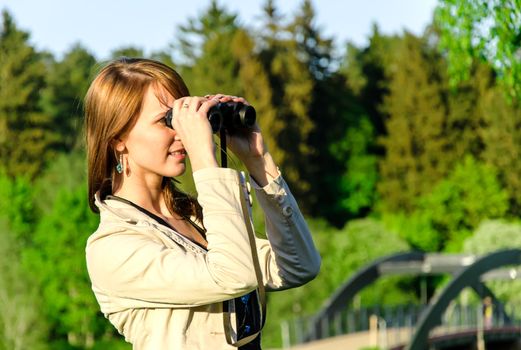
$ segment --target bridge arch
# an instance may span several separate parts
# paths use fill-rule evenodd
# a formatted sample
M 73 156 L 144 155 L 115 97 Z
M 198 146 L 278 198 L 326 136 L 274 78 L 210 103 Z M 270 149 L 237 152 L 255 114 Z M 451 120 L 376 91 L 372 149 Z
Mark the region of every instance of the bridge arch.
M 312 319 L 310 325 L 304 338 L 304 342 L 320 339 L 325 337 L 323 326 L 329 323 L 324 321 L 332 320 L 338 312 L 342 311 L 345 307 L 361 290 L 386 274 L 431 274 L 452 273 L 456 275 L 449 286 L 453 283 L 460 283 L 462 276 L 469 276 L 468 280 L 463 280 L 463 285 L 460 290 L 467 286 L 472 288 L 482 298 L 488 296 L 492 298 L 495 310 L 508 322 L 510 318 L 506 314 L 503 305 L 487 287 L 480 280 L 480 276 L 487 271 L 509 264 L 516 264 L 515 261 L 506 263 L 502 259 L 512 261 L 512 256 L 517 251 L 521 254 L 521 250 L 510 250 L 492 253 L 477 260 L 475 256 L 465 255 L 443 255 L 420 252 L 404 252 L 382 257 L 366 265 L 348 279 L 324 304 L 321 309 Z M 425 314 L 431 312 L 435 315 L 439 312 L 439 321 L 441 321 L 441 315 L 453 298 L 458 295 L 459 291 L 440 309 L 433 308 L 433 304 L 437 304 L 440 299 L 431 301 L 427 310 L 422 313 L 419 324 L 423 324 L 428 333 L 434 322 L 424 320 Z M 420 338 L 426 335 L 422 333 L 417 335 Z M 427 260 L 431 263 L 425 266 Z M 498 256 L 504 257 L 498 260 Z M 422 328 L 421 333 L 426 331 Z M 410 348 L 415 350 L 421 348 Z M 493 258 L 487 259 L 490 255 Z M 478 270 L 482 273 L 477 274 Z
M 311 322 L 312 326 L 304 340 L 308 341 L 315 339 L 319 339 L 323 337 L 321 328 L 322 320 L 330 315 L 333 315 L 344 308 L 347 303 L 361 290 L 381 277 L 380 266 L 385 263 L 394 262 L 422 261 L 424 257 L 425 253 L 421 252 L 402 252 L 380 258 L 362 268 L 346 281 L 325 303 L 319 312 L 313 318 Z
M 436 298 L 431 302 L 426 310 L 422 313 L 414 334 L 409 344 L 406 348 L 408 350 L 421 350 L 428 349 L 428 339 L 430 330 L 441 323 L 441 317 L 451 301 L 458 296 L 462 289 L 469 286 L 476 290 L 476 286 L 481 283 L 480 279 L 483 274 L 498 267 L 509 265 L 517 265 L 521 264 L 521 250 L 516 249 L 495 252 L 482 257 L 459 272 L 455 276 Z

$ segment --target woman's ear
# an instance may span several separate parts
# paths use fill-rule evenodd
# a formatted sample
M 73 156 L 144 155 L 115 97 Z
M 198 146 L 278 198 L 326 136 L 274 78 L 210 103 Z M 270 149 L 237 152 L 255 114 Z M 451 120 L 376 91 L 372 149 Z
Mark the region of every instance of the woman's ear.
M 119 139 L 114 139 L 113 142 L 113 148 L 119 153 L 120 153 L 124 152 L 126 148 L 125 143 L 123 140 Z

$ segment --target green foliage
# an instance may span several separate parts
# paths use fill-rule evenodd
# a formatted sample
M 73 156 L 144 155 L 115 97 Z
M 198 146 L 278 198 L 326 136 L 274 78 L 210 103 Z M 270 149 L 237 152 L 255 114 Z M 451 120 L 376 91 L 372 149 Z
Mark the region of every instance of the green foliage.
M 459 251 L 463 240 L 469 236 L 473 229 L 477 227 L 482 220 L 503 217 L 508 209 L 508 195 L 498 182 L 495 168 L 481 164 L 470 157 L 466 157 L 463 162 L 457 165 L 446 180 L 442 181 L 434 187 L 432 193 L 419 199 L 419 212 L 430 213 L 432 226 L 442 235 L 447 250 L 454 251 Z
M 324 38 L 320 31 L 319 27 L 315 23 L 316 13 L 310 0 L 303 0 L 297 13 L 287 29 L 292 33 L 297 44 L 297 48 L 301 60 L 307 68 L 314 80 L 319 81 L 327 78 L 331 71 L 333 51 L 333 40 L 330 38 Z
M 330 181 L 328 188 L 338 193 L 328 193 L 331 198 L 339 197 L 338 210 L 332 205 L 326 209 L 337 217 L 344 213 L 343 217 L 354 217 L 362 215 L 372 207 L 376 199 L 376 184 L 378 179 L 377 162 L 377 158 L 375 154 L 371 152 L 371 147 L 374 142 L 374 128 L 368 118 L 362 115 L 352 121 L 350 126 L 347 128 L 345 136 L 329 143 L 330 154 L 338 161 L 345 163 L 341 173 L 337 174 L 330 172 L 324 174 L 324 178 Z M 320 213 L 328 218 L 327 211 Z
M 16 236 L 20 243 L 26 245 L 30 241 L 30 237 L 33 231 L 38 218 L 33 199 L 32 187 L 30 182 L 27 178 L 23 177 L 12 178 L 8 176 L 0 168 L 0 214 L 6 220 L 5 224 L 11 233 Z
M 508 96 L 518 100 L 521 98 L 521 62 L 518 57 L 521 47 L 521 34 L 519 30 L 521 23 L 521 3 L 517 0 L 491 0 L 487 1 L 473 0 L 441 0 L 434 15 L 441 32 L 440 47 L 447 52 L 450 81 L 452 86 L 457 86 L 461 81 L 469 78 L 472 65 L 475 60 L 484 60 L 489 62 L 494 68 Z
M 334 52 L 332 39 L 324 37 L 315 23 L 315 13 L 310 1 L 303 1 L 298 13 L 288 28 L 296 43 L 297 57 L 307 68 L 312 84 L 308 114 L 313 126 L 307 137 L 309 145 L 309 156 L 305 157 L 302 166 L 307 172 L 301 171 L 300 178 L 308 176 L 310 186 L 306 193 L 308 211 L 312 215 L 326 218 L 331 223 L 341 228 L 347 220 L 362 216 L 368 212 L 373 203 L 377 175 L 376 158 L 371 152 L 375 141 L 374 128 L 362 106 L 349 89 L 344 76 L 332 70 Z M 327 202 L 329 206 L 323 206 Z
M 91 348 L 102 335 L 109 341 L 113 332 L 108 321 L 104 320 L 91 290 L 85 264 L 84 251 L 87 238 L 97 227 L 99 218 L 89 210 L 86 187 L 85 156 L 83 152 L 74 152 L 57 158 L 32 187 L 34 191 L 32 202 L 38 213 L 38 221 L 34 226 L 29 245 L 22 253 L 24 267 L 34 275 L 33 282 L 46 302 L 40 309 L 40 313 L 46 317 L 47 323 L 54 332 L 49 341 L 55 349 L 68 349 Z M 64 177 L 63 173 L 74 175 Z
M 216 1 L 212 1 L 208 8 L 197 18 L 189 18 L 188 25 L 180 26 L 178 40 L 183 58 L 182 60 L 190 64 L 181 67 L 181 71 L 190 89 L 192 95 L 204 96 L 208 94 L 221 93 L 233 95 L 243 95 L 243 89 L 239 81 L 238 75 L 240 67 L 240 63 L 234 54 L 233 45 L 234 38 L 239 28 L 236 15 L 231 13 L 224 7 L 219 5 Z
M 43 304 L 37 289 L 33 287 L 33 276 L 25 272 L 20 263 L 20 245 L 11 230 L 9 225 L 5 223 L 8 216 L 4 211 L 0 211 L 0 272 L 0 311 L 0 350 L 20 350 L 29 349 L 42 350 L 47 349 L 44 343 L 48 325 L 39 311 L 42 304 Z
M 139 57 L 145 57 L 142 49 L 131 46 L 125 46 L 119 48 L 112 51 L 111 52 L 111 56 L 114 60 L 115 59 L 123 57 L 132 57 L 130 58 Z
M 238 73 L 245 97 L 255 108 L 258 116 L 257 122 L 262 130 L 268 130 L 269 132 L 264 132 L 263 135 L 264 140 L 273 156 L 277 158 L 281 151 L 278 146 L 276 139 L 277 136 L 283 126 L 283 121 L 277 118 L 276 106 L 273 105 L 274 98 L 268 72 L 265 70 L 259 56 L 254 53 L 255 45 L 255 39 L 243 29 L 239 29 L 235 33 L 232 44 L 233 54 L 240 63 L 239 69 Z
M 53 210 L 53 206 L 60 191 L 69 192 L 73 192 L 77 189 L 85 185 L 87 181 L 87 173 L 86 156 L 83 150 L 75 150 L 75 151 L 57 156 L 54 160 L 45 170 L 39 178 L 33 182 L 32 187 L 34 198 L 45 198 L 45 201 L 34 201 L 34 206 L 39 214 L 47 214 Z M 64 174 L 69 174 L 72 176 L 64 176 Z M 42 217 L 39 215 L 39 219 Z
M 521 249 L 521 223 L 518 221 L 512 222 L 508 222 L 504 220 L 492 220 L 490 221 L 485 221 L 477 228 L 472 236 L 465 240 L 463 247 L 463 252 L 481 255 L 504 249 Z M 495 281 L 487 282 L 487 285 L 499 299 L 505 302 L 507 309 L 507 312 L 511 312 L 508 309 L 513 307 L 519 310 L 519 305 L 521 305 L 521 282 L 517 280 L 512 281 Z
M 428 252 L 439 251 L 443 244 L 443 239 L 440 233 L 433 228 L 431 215 L 427 212 L 416 211 L 411 213 L 398 212 L 390 213 L 384 213 L 381 218 L 386 227 L 391 230 L 399 233 L 399 236 L 405 240 L 415 249 Z
M 520 217 L 521 213 L 521 171 L 521 104 L 509 104 L 501 97 L 502 93 L 495 85 L 489 88 L 482 90 L 478 105 L 479 111 L 482 117 L 484 127 L 480 131 L 484 147 L 481 157 L 488 164 L 490 164 L 498 170 L 498 178 L 508 193 L 510 205 L 510 215 Z
M 309 142 L 310 134 L 314 128 L 314 123 L 309 113 L 313 95 L 313 77 L 301 56 L 310 57 L 301 49 L 303 40 L 297 41 L 297 27 L 286 24 L 282 21 L 273 2 L 269 2 L 264 10 L 263 19 L 270 32 L 261 34 L 258 44 L 260 48 L 258 56 L 266 74 L 271 92 L 271 104 L 276 112 L 268 115 L 274 119 L 264 121 L 263 130 L 269 130 L 270 144 L 270 150 L 276 162 L 281 165 L 285 177 L 297 198 L 299 198 L 304 211 L 309 212 L 311 204 L 316 201 L 315 192 L 311 190 L 310 176 L 314 171 L 314 165 L 308 160 L 315 152 L 314 145 Z
M 454 168 L 448 177 L 434 186 L 431 192 L 422 196 L 417 200 L 416 209 L 410 214 L 401 213 L 383 215 L 387 226 L 396 231 L 415 248 L 426 251 L 438 251 L 443 250 L 457 252 L 461 250 L 462 243 L 483 220 L 502 217 L 506 214 L 508 207 L 508 195 L 498 182 L 496 172 L 494 168 L 483 164 L 468 156 Z
M 40 103 L 46 115 L 52 116 L 53 124 L 53 130 L 59 135 L 59 139 L 53 144 L 53 148 L 58 151 L 67 152 L 71 150 L 76 146 L 80 145 L 83 140 L 81 129 L 82 125 L 83 104 L 82 102 L 93 75 L 93 71 L 96 67 L 96 59 L 84 48 L 79 44 L 77 44 L 67 52 L 61 61 L 50 64 L 46 87 L 42 92 Z
M 179 35 L 170 49 L 149 55 L 179 70 L 195 95 L 219 92 L 245 96 L 254 106 L 268 147 L 305 212 L 326 221 L 310 222 L 324 261 L 320 277 L 301 288 L 270 295 L 269 321 L 262 341 L 269 346 L 280 346 L 279 320 L 314 313 L 338 286 L 364 265 L 381 256 L 412 247 L 427 251 L 466 251 L 478 253 L 517 245 L 520 224 L 497 221 L 480 223 L 490 218 L 513 217 L 521 215 L 521 144 L 519 34 L 519 0 L 442 0 L 436 14 L 437 23 L 420 38 L 407 33 L 399 36 L 382 36 L 375 24 L 367 47 L 348 46 L 347 54 L 337 61 L 332 38 L 325 37 L 317 26 L 312 1 L 304 0 L 292 18 L 283 18 L 272 0 L 265 1 L 259 34 L 246 29 L 235 14 L 213 0 L 205 11 L 179 28 Z M 46 336 L 54 349 L 129 349 L 99 313 L 85 270 L 83 253 L 86 237 L 94 230 L 98 219 L 87 210 L 85 161 L 80 142 L 81 102 L 97 60 L 78 43 L 59 61 L 47 53 L 36 51 L 29 43 L 29 34 L 17 28 L 10 15 L 4 10 L 0 41 L 0 220 L 0 268 L 0 294 L 12 301 L 0 317 L 0 349 L 38 348 Z M 355 305 L 408 303 L 416 293 L 404 279 L 385 278 L 358 296 Z M 493 285 L 498 295 L 518 303 L 519 286 L 511 284 Z M 111 52 L 113 57 L 145 55 L 140 48 L 122 47 Z M 196 194 L 189 168 L 178 185 L 191 194 Z M 257 205 L 252 209 L 258 233 L 264 232 L 263 214 Z M 373 213 L 380 215 L 382 223 L 373 219 L 355 220 Z M 515 98 L 508 102 L 503 99 L 504 89 Z M 232 167 L 243 168 L 232 155 Z M 29 285 L 24 272 L 34 276 Z M 436 49 L 439 42 L 444 51 L 440 54 Z M 16 331 L 25 336 L 15 340 Z
M 91 290 L 83 253 L 87 237 L 97 228 L 99 218 L 91 213 L 88 204 L 85 186 L 81 186 L 71 191 L 63 188 L 58 191 L 54 203 L 50 203 L 52 210 L 41 218 L 34 234 L 33 247 L 24 251 L 24 262 L 29 269 L 37 272 L 34 277 L 42 289 L 42 294 L 46 302 L 42 309 L 57 335 L 68 340 L 71 345 L 80 346 L 89 348 L 93 345 L 95 336 L 105 333 L 108 328 L 108 322 L 103 320 L 99 313 L 97 303 Z
M 57 139 L 57 135 L 52 129 L 53 125 L 50 117 L 42 112 L 38 105 L 39 101 L 39 93 L 44 86 L 45 68 L 41 57 L 29 43 L 29 35 L 25 32 L 18 29 L 9 13 L 5 9 L 2 13 L 2 25 L 0 33 L 0 75 L 1 79 L 0 90 L 0 163 L 10 176 L 23 175 L 33 178 L 41 171 L 47 159 L 52 156 L 51 146 Z
M 396 36 L 387 36 L 381 35 L 376 24 L 372 28 L 372 33 L 369 39 L 370 44 L 366 48 L 360 49 L 351 44 L 348 44 L 345 56 L 341 62 L 340 71 L 346 78 L 346 84 L 353 93 L 369 117 L 378 137 L 386 133 L 384 124 L 388 114 L 382 109 L 383 98 L 389 93 L 389 87 L 390 79 L 396 70 L 393 68 L 397 60 L 396 56 L 400 53 L 399 47 L 403 39 Z M 382 151 L 379 149 L 377 154 L 380 155 Z
M 380 139 L 386 152 L 380 163 L 380 178 L 378 190 L 387 209 L 392 211 L 401 210 L 408 212 L 412 211 L 416 197 L 428 192 L 433 184 L 445 176 L 450 168 L 453 160 L 445 151 L 448 145 L 444 132 L 446 121 L 446 109 L 441 95 L 443 83 L 438 64 L 440 60 L 435 51 L 426 40 L 406 33 L 398 48 L 394 70 L 389 85 L 389 94 L 385 96 L 382 108 L 390 116 L 386 121 L 387 134 Z
M 216 0 L 211 0 L 210 4 L 203 14 L 196 18 L 189 18 L 187 25 L 182 25 L 178 28 L 179 33 L 176 39 L 176 43 L 172 45 L 174 49 L 180 56 L 179 58 L 184 66 L 189 67 L 195 64 L 201 55 L 202 47 L 207 42 L 220 35 L 225 35 L 233 33 L 237 27 L 237 15 L 230 13 L 224 6 L 220 6 Z

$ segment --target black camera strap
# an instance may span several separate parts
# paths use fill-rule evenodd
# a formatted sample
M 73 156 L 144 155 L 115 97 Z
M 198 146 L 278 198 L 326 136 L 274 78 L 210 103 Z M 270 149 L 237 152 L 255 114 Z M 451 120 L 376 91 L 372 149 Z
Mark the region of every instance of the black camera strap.
M 221 163 L 221 167 L 226 168 L 227 168 L 227 157 L 226 150 L 227 146 L 226 139 L 226 132 L 225 128 L 221 128 L 220 131 L 220 147 Z
M 237 339 L 237 335 L 231 326 L 232 322 L 229 310 L 224 312 L 223 320 L 226 339 L 229 344 L 236 347 L 242 346 L 254 340 L 260 333 L 264 325 L 266 318 L 266 294 L 257 249 L 251 214 L 251 204 L 245 174 L 239 171 L 238 175 L 240 187 L 240 199 L 242 212 L 245 225 L 247 230 L 250 246 L 254 269 L 257 281 L 257 293 L 260 309 L 260 327 L 258 331 L 242 339 Z M 226 140 L 226 133 L 223 127 L 220 131 L 221 165 L 223 168 L 227 167 Z

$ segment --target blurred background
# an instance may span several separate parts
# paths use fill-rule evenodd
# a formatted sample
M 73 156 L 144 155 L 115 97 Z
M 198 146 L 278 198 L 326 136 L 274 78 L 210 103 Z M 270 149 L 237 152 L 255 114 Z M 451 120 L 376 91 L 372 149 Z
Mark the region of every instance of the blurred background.
M 300 289 L 270 294 L 268 319 L 263 336 L 264 348 L 288 347 L 285 328 L 290 320 L 310 318 L 351 275 L 375 259 L 398 252 L 414 251 L 449 254 L 483 254 L 503 248 L 521 248 L 521 62 L 521 4 L 517 0 L 325 1 L 158 1 L 137 2 L 109 1 L 76 2 L 55 0 L 42 2 L 0 0 L 2 23 L 0 34 L 0 349 L 130 349 L 99 311 L 85 270 L 84 250 L 87 237 L 97 228 L 98 218 L 87 209 L 86 170 L 82 124 L 82 100 L 91 80 L 106 61 L 123 55 L 155 58 L 179 70 L 194 96 L 217 92 L 246 97 L 257 110 L 258 120 L 270 148 L 310 225 L 323 258 L 321 275 Z M 447 284 L 446 276 L 385 278 L 358 294 L 346 308 L 421 306 Z M 521 305 L 521 286 L 515 282 L 495 282 L 488 284 L 505 306 Z M 185 191 L 195 193 L 189 171 L 180 180 Z M 263 217 L 255 205 L 256 231 L 263 233 Z M 463 296 L 454 302 L 479 305 L 479 299 Z

